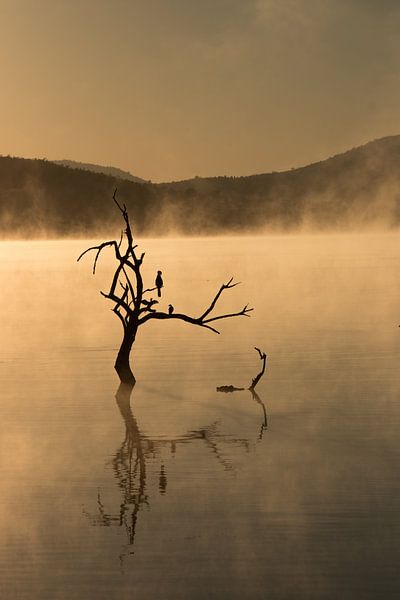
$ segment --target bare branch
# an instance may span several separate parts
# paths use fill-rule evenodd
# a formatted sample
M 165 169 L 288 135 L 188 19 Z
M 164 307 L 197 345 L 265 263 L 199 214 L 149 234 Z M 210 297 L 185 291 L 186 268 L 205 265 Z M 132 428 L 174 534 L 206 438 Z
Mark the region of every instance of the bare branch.
M 122 266 L 122 270 L 125 276 L 127 283 L 128 287 L 129 285 L 129 290 L 130 290 L 133 303 L 135 303 L 135 294 L 134 289 L 127 272 L 124 266 Z
M 115 295 L 116 288 L 119 281 L 119 277 L 121 272 L 123 268 L 123 263 L 120 263 L 116 269 L 111 283 L 110 288 L 109 294 L 111 294 Z
M 121 256 L 119 252 L 119 247 L 116 241 L 112 239 L 112 241 L 103 242 L 103 243 L 97 246 L 94 246 L 87 249 L 83 252 L 81 254 L 77 259 L 77 262 L 87 253 L 92 250 L 97 250 L 96 256 L 94 261 L 93 270 L 93 274 L 95 274 L 95 271 L 98 258 L 101 252 L 104 248 L 108 246 L 112 246 L 114 247 L 116 256 L 118 260 L 121 260 Z
M 239 282 L 235 283 L 232 283 L 233 279 L 233 276 L 226 284 L 222 284 L 219 290 L 212 301 L 210 305 L 200 317 L 203 321 L 207 315 L 211 313 L 215 306 L 218 300 L 222 293 L 225 289 L 229 289 L 239 285 Z
M 116 198 L 117 188 L 114 191 L 113 195 L 113 199 L 118 208 L 123 215 L 124 213 L 124 209 L 126 210 L 125 204 L 124 206 L 123 204 L 124 208 L 121 207 Z
M 148 288 L 143 290 L 142 293 L 143 296 L 146 293 L 151 292 L 157 290 L 157 287 L 151 287 L 153 288 Z
M 125 259 L 127 259 L 130 253 L 136 266 L 139 266 L 144 258 L 144 252 L 142 255 L 141 260 L 137 258 L 134 251 L 138 247 L 133 242 L 133 237 L 130 225 L 129 217 L 127 209 L 125 203 L 121 206 L 118 201 L 116 197 L 117 189 L 115 189 L 113 195 L 113 199 L 116 205 L 122 214 L 126 226 L 125 233 L 127 237 L 128 247 L 125 255 Z
M 107 294 L 101 291 L 100 290 L 100 294 L 104 297 L 108 299 L 113 300 L 116 304 L 115 308 L 113 309 L 117 309 L 121 306 L 125 310 L 128 315 L 132 315 L 134 313 L 133 312 L 129 305 L 121 298 L 112 293 Z
M 201 326 L 212 331 L 213 332 L 219 335 L 220 333 L 221 332 L 216 329 L 208 325 L 206 325 L 203 323 L 201 323 L 200 326 Z
M 203 320 L 202 323 L 207 323 L 218 320 L 238 316 L 245 316 L 249 317 L 248 313 L 254 310 L 254 308 L 248 308 L 247 304 L 242 310 L 234 313 L 226 314 L 218 316 Z
M 115 306 L 112 310 L 118 317 L 120 319 L 123 326 L 124 330 L 126 329 L 126 323 L 124 318 L 121 314 L 118 309 L 118 306 Z
M 212 327 L 206 324 L 199 318 L 195 318 L 184 314 L 176 313 L 169 314 L 161 312 L 152 312 L 146 315 L 139 320 L 139 326 L 151 319 L 164 320 L 171 319 L 175 319 L 184 321 L 191 324 L 206 328 L 218 334 L 221 332 Z
M 255 347 L 255 349 L 258 353 L 260 357 L 260 360 L 263 362 L 262 369 L 252 381 L 252 382 L 248 389 L 253 392 L 255 387 L 263 375 L 265 371 L 266 365 L 266 361 L 267 357 L 266 353 L 262 352 L 259 348 Z

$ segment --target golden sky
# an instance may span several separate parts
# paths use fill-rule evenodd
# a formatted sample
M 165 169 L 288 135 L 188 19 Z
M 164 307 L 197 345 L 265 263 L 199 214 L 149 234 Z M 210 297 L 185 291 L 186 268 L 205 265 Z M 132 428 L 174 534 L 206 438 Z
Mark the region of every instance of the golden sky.
M 241 175 L 286 169 L 322 159 L 375 138 L 400 133 L 400 0 L 0 0 L 0 154 L 29 157 L 64 158 L 120 167 L 148 180 L 163 181 L 210 175 Z

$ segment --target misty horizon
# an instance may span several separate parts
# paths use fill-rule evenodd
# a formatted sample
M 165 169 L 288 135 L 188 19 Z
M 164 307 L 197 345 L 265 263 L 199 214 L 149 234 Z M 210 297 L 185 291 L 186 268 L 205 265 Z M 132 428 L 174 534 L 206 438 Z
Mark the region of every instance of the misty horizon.
M 4 238 L 21 238 L 93 237 L 104 235 L 118 225 L 112 199 L 113 191 L 118 188 L 118 197 L 128 206 L 134 221 L 135 235 L 147 237 L 262 234 L 278 232 L 343 231 L 380 231 L 398 228 L 400 224 L 400 210 L 398 190 L 400 186 L 400 136 L 388 136 L 301 168 L 250 176 L 203 178 L 157 184 L 141 180 L 114 167 L 72 163 L 62 164 L 46 160 L 0 157 L 0 174 L 3 184 L 0 190 L 0 235 Z

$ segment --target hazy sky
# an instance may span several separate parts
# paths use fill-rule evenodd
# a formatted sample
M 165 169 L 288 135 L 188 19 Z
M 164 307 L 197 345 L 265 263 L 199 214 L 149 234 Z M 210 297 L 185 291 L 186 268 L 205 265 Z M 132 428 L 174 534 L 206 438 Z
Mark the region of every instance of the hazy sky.
M 400 0 L 0 0 L 0 154 L 53 159 L 65 158 L 116 166 L 153 181 L 187 178 L 196 175 L 237 175 L 285 169 L 315 161 L 378 137 L 400 133 Z

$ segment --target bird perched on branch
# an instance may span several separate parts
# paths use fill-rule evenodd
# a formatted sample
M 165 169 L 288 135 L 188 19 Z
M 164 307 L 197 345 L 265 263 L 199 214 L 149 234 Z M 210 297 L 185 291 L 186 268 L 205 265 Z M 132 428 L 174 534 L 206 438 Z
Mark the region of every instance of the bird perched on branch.
M 168 309 L 168 313 L 171 314 L 173 313 L 174 309 L 174 307 L 170 304 L 169 303 Z
M 158 297 L 161 297 L 161 289 L 163 286 L 163 284 L 162 273 L 159 269 L 159 271 L 157 271 L 157 274 L 155 282 L 155 286 L 157 287 Z
M 159 300 L 153 300 L 153 298 L 148 299 L 150 300 L 142 299 L 142 304 L 146 306 L 152 305 L 159 302 L 157 301 Z
M 148 299 L 150 300 L 142 299 L 142 304 L 146 307 L 143 310 L 150 312 L 156 312 L 154 308 L 153 309 L 153 305 L 158 304 L 158 300 L 154 300 L 153 298 Z

